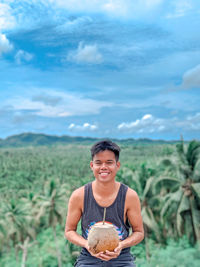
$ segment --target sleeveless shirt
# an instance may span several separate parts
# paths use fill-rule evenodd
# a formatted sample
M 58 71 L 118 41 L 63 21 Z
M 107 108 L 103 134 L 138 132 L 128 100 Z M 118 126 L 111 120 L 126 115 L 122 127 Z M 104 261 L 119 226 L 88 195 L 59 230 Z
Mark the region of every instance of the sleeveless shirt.
M 110 206 L 106 207 L 106 216 L 105 221 L 114 225 L 118 233 L 120 240 L 124 240 L 129 236 L 129 232 L 130 226 L 128 222 L 128 218 L 124 223 L 124 210 L 126 194 L 129 187 L 121 183 L 119 189 L 117 196 L 114 201 Z M 84 188 L 84 205 L 82 217 L 81 221 L 82 235 L 86 240 L 90 229 L 94 224 L 103 220 L 104 207 L 100 206 L 96 201 L 93 194 L 92 187 L 92 182 L 86 184 Z M 123 254 L 130 251 L 130 248 L 124 248 L 121 253 Z M 86 253 L 89 255 L 91 254 L 84 248 L 82 248 L 82 252 Z

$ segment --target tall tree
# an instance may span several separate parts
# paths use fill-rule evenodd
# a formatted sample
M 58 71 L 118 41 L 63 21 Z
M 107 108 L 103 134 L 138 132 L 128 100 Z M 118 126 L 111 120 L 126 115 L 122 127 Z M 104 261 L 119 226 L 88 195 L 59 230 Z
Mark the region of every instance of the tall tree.
M 182 140 L 177 146 L 177 151 L 178 159 L 177 164 L 176 173 L 174 177 L 169 176 L 161 177 L 156 181 L 155 186 L 156 191 L 160 190 L 160 188 L 166 188 L 165 194 L 163 198 L 165 202 L 162 208 L 161 212 L 161 216 L 162 220 L 166 222 L 165 218 L 171 219 L 170 224 L 174 227 L 178 234 L 178 235 L 187 234 L 191 241 L 200 243 L 200 177 L 199 163 L 200 147 L 200 142 L 193 140 L 186 146 Z M 168 167 L 171 163 L 172 168 L 175 168 L 176 163 L 168 161 Z
M 65 199 L 66 193 L 65 185 L 59 185 L 59 182 L 52 179 L 52 180 L 47 182 L 44 186 L 44 194 L 38 197 L 39 202 L 38 203 L 40 207 L 40 211 L 38 213 L 37 217 L 38 221 L 41 217 L 48 215 L 48 225 L 52 228 L 56 249 L 57 258 L 58 262 L 58 266 L 61 267 L 62 265 L 61 253 L 59 249 L 56 231 L 56 228 L 57 224 L 61 224 L 62 222 L 63 211 L 62 210 L 63 204 L 65 204 L 66 198 Z
M 32 238 L 35 238 L 35 232 L 33 227 L 32 226 L 32 217 L 30 212 L 31 212 L 25 204 L 19 201 L 11 199 L 9 202 L 4 202 L 2 206 L 2 213 L 5 219 L 6 226 L 7 238 L 12 240 L 14 247 L 15 245 L 16 251 L 16 257 L 17 255 L 17 245 L 19 242 L 24 243 L 25 240 L 28 236 Z

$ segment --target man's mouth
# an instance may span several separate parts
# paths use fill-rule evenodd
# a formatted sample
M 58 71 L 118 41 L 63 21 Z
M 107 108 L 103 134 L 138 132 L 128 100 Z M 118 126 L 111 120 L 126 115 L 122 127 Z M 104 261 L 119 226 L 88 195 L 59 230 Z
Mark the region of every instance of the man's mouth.
M 99 174 L 103 177 L 105 177 L 110 174 L 107 172 L 102 172 Z

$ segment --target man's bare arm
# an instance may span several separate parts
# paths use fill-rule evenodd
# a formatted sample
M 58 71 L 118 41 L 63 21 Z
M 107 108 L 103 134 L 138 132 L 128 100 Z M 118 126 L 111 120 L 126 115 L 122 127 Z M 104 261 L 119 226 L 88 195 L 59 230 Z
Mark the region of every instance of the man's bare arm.
M 138 196 L 136 192 L 133 190 L 129 188 L 127 192 L 126 200 L 126 204 L 127 216 L 130 223 L 132 227 L 132 234 L 127 238 L 121 242 L 120 241 L 122 248 L 130 247 L 136 245 L 142 241 L 144 237 L 144 233 L 143 224 L 141 213 L 140 201 Z
M 72 243 L 78 246 L 80 246 L 85 248 L 89 251 L 91 255 L 98 258 L 103 259 L 101 253 L 95 254 L 93 254 L 88 245 L 88 241 L 76 232 L 78 223 L 80 220 L 82 215 L 83 209 L 84 189 L 83 187 L 74 191 L 71 196 L 69 200 L 68 207 L 68 212 L 66 222 L 65 231 L 65 235 L 68 240 Z
M 84 191 L 84 187 L 81 187 L 73 192 L 69 200 L 68 207 L 67 220 L 66 218 L 65 234 L 66 238 L 72 243 L 78 246 L 84 247 L 87 248 L 87 240 L 86 240 L 80 235 L 76 232 L 78 223 L 80 220 L 82 215 L 83 207 Z

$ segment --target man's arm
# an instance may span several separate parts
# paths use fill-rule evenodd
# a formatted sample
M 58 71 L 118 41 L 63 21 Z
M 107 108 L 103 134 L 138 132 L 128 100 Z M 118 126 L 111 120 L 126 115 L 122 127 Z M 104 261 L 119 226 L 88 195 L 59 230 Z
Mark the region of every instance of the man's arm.
M 132 233 L 129 237 L 124 240 L 120 242 L 122 247 L 123 248 L 130 247 L 135 245 L 141 242 L 144 238 L 144 234 L 143 223 L 141 213 L 140 201 L 138 196 L 136 192 L 133 190 L 129 188 L 127 192 L 125 207 L 126 213 L 127 213 L 127 217 L 132 227 Z
M 85 248 L 89 251 L 91 255 L 101 259 L 104 259 L 100 256 L 103 253 L 93 254 L 88 245 L 88 241 L 76 232 L 78 223 L 80 221 L 82 214 L 83 210 L 84 194 L 84 187 L 81 187 L 73 192 L 69 200 L 68 207 L 67 220 L 66 218 L 65 234 L 66 238 L 72 243 L 78 246 L 84 247 Z
M 66 220 L 65 231 L 65 235 L 68 240 L 72 243 L 78 246 L 85 247 L 87 247 L 87 240 L 86 240 L 80 235 L 76 232 L 78 223 L 80 220 L 82 215 L 83 207 L 84 191 L 84 187 L 80 187 L 82 188 L 79 188 L 73 192 L 69 200 L 68 207 L 68 211 Z

